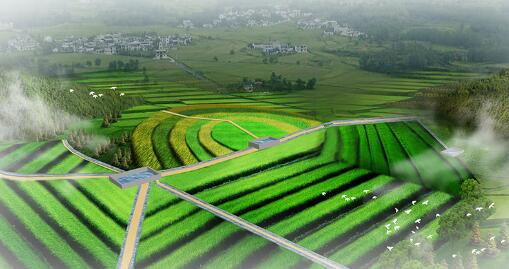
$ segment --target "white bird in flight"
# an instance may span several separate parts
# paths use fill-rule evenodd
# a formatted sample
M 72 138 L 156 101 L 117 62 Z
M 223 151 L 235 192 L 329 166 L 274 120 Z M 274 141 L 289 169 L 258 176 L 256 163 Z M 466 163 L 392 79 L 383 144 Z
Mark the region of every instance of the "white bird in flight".
M 354 196 L 352 196 L 351 199 L 353 201 L 357 198 Z
M 487 249 L 485 248 L 483 248 L 482 247 L 481 252 L 483 252 Z
M 326 192 L 323 192 L 321 193 L 323 197 L 324 196 L 326 195 Z
M 491 241 L 495 240 L 495 236 L 493 236 L 488 239 Z
M 395 212 L 398 213 L 399 211 L 399 209 L 397 208 L 395 208 Z
M 365 193 L 367 193 L 371 191 L 366 189 L 362 191 Z
M 93 95 L 92 97 L 94 98 L 98 98 L 98 95 Z
M 394 229 L 396 231 L 400 230 L 400 226 L 395 226 Z
M 392 222 L 395 224 L 398 220 L 396 217 L 395 220 L 394 218 Z
M 407 214 L 410 214 L 412 211 L 412 209 L 410 209 L 403 211 Z
M 69 93 L 70 91 L 71 93 L 74 92 L 74 89 L 69 89 Z
M 373 196 L 372 199 L 377 199 L 377 196 Z
M 385 225 L 386 229 L 389 229 L 391 225 L 390 223 Z
M 429 201 L 430 200 L 427 200 L 422 203 L 424 205 L 428 205 Z
M 416 232 L 412 230 L 411 233 L 413 234 L 417 233 Z
M 475 254 L 477 251 L 477 249 L 474 249 L 470 252 L 473 254 Z
M 413 244 L 416 246 L 420 246 L 422 244 L 419 242 Z
M 495 203 L 491 203 L 488 208 L 490 208 L 490 209 L 494 207 Z
M 416 229 L 419 230 L 419 226 L 416 226 Z
M 507 241 L 505 240 L 501 240 L 500 243 L 503 244 Z
M 436 219 L 437 218 L 441 216 L 438 212 L 436 215 Z
M 114 86 L 110 88 L 113 90 L 116 90 L 118 88 Z
M 343 199 L 347 197 L 347 194 L 346 196 L 345 194 L 340 197 L 343 198 Z
M 91 95 L 95 95 L 95 93 L 96 92 L 92 91 L 88 94 Z
M 120 96 L 124 96 L 125 94 L 124 93 L 120 93 Z
M 452 254 L 452 258 L 456 258 L 458 256 L 456 254 Z
M 419 225 L 421 221 L 420 217 L 419 219 L 415 220 L 415 223 L 419 223 Z
M 471 213 L 467 213 L 466 216 L 469 217 L 472 215 Z
M 430 239 L 433 237 L 432 235 L 428 235 L 427 238 Z
M 412 205 L 415 205 L 417 201 L 413 200 L 415 201 L 412 201 Z
M 102 97 L 104 95 L 102 94 L 98 94 L 99 97 Z
M 483 207 L 477 207 L 474 209 L 480 212 L 482 209 L 483 211 Z
M 350 201 L 350 198 L 348 197 L 344 199 L 347 201 Z
M 387 246 L 387 249 L 390 251 L 392 251 L 393 247 L 391 246 Z

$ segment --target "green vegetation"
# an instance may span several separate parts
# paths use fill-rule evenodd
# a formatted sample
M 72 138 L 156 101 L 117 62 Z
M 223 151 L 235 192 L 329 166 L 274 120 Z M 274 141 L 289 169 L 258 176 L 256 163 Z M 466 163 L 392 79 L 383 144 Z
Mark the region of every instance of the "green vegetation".
M 0 224 L 2 228 L 1 242 L 26 266 L 43 268 L 54 267 L 78 267 L 82 268 L 99 267 L 110 267 L 115 266 L 130 212 L 135 190 L 123 191 L 108 181 L 102 180 L 86 180 L 78 182 L 63 180 L 47 182 L 16 182 L 1 180 L 2 197 L 0 199 Z M 67 173 L 86 162 L 67 152 L 60 141 L 55 142 L 35 143 L 25 144 L 5 156 L 5 165 L 16 168 L 15 172 L 26 173 L 44 172 L 51 173 Z M 104 172 L 104 168 L 88 163 L 83 169 Z M 14 164 L 21 159 L 25 161 L 21 164 Z M 116 198 L 111 200 L 113 194 Z

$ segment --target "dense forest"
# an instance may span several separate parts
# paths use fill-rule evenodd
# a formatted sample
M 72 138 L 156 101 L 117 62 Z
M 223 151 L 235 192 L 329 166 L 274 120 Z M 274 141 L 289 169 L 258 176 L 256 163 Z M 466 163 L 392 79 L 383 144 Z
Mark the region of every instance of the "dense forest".
M 504 136 L 509 136 L 509 115 L 507 112 L 509 101 L 509 70 L 505 70 L 493 76 L 485 79 L 461 81 L 453 84 L 422 90 L 411 102 L 404 103 L 411 106 L 417 105 L 427 109 L 434 109 L 436 112 L 436 120 L 468 129 L 472 129 L 478 126 L 481 121 L 491 118 L 494 122 L 494 129 Z
M 406 71 L 420 70 L 432 67 L 441 67 L 449 65 L 452 61 L 456 61 L 464 59 L 465 55 L 458 52 L 441 52 L 418 43 L 397 42 L 393 44 L 391 48 L 378 51 L 363 53 L 359 59 L 360 68 L 370 71 L 386 73 L 394 73 Z

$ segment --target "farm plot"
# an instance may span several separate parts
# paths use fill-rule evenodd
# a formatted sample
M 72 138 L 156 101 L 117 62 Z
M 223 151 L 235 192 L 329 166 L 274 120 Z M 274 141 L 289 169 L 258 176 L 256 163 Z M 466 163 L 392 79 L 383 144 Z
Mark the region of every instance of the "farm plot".
M 110 268 L 115 266 L 136 190 L 122 191 L 107 180 L 90 179 L 81 181 L 61 180 L 42 182 L 15 182 L 7 180 L 0 180 L 1 195 L 0 200 L 0 243 L 14 259 L 12 262 L 18 262 L 30 268 Z M 60 141 L 19 144 L 17 149 L 5 155 L 5 167 L 17 168 L 12 172 L 27 173 L 44 173 L 57 174 L 75 172 L 107 171 L 103 168 L 87 162 L 68 152 Z M 16 164 L 22 159 L 23 163 Z
M 436 213 L 442 213 L 455 203 L 454 195 L 440 191 L 441 185 L 433 185 L 433 175 L 420 172 L 429 164 L 416 157 L 422 151 L 432 151 L 436 158 L 442 158 L 440 145 L 418 122 L 402 122 L 327 128 L 325 132 L 324 142 L 317 154 L 316 150 L 285 160 L 258 158 L 265 161 L 261 168 L 253 170 L 252 165 L 248 160 L 260 153 L 275 158 L 272 154 L 283 152 L 285 148 L 295 153 L 300 151 L 287 143 L 195 171 L 163 178 L 164 182 L 195 195 L 206 201 L 336 261 L 354 268 L 369 265 L 387 246 L 406 238 L 418 223 L 420 231 L 435 236 L 437 224 Z M 242 231 L 174 198 L 164 198 L 161 190 L 154 192 L 149 202 L 146 223 L 143 229 L 137 262 L 138 266 L 154 268 L 170 265 L 175 268 L 192 268 L 200 266 L 206 268 L 298 268 L 311 265 L 305 260 L 299 260 L 289 253 L 281 251 L 261 238 L 248 236 Z M 413 180 L 389 176 L 394 170 L 394 165 L 405 161 L 408 175 L 416 175 Z M 465 168 L 445 159 L 440 159 L 450 174 L 440 174 L 446 176 L 457 175 L 455 169 Z M 308 144 L 300 139 L 309 139 L 308 134 L 288 143 Z M 462 179 L 457 177 L 450 180 L 451 184 Z M 415 145 L 419 145 L 418 150 L 411 150 Z M 394 213 L 394 208 L 400 208 L 399 212 Z
M 443 191 L 454 195 L 458 194 L 460 182 L 470 176 L 469 170 L 458 159 L 440 154 L 444 147 L 418 122 L 407 122 L 385 123 L 370 125 L 347 126 L 339 127 L 343 142 L 342 160 L 357 164 L 361 167 L 383 174 L 387 174 L 423 185 L 429 188 Z
M 140 165 L 152 167 L 156 169 L 167 168 L 190 164 L 227 154 L 233 151 L 247 148 L 248 144 L 254 137 L 225 120 L 232 121 L 259 137 L 271 136 L 278 137 L 318 124 L 318 122 L 302 117 L 297 114 L 285 113 L 280 111 L 265 109 L 258 107 L 247 107 L 231 105 L 215 106 L 203 105 L 205 106 L 188 106 L 175 108 L 170 111 L 200 118 L 184 118 L 166 113 L 157 113 L 137 126 L 133 134 L 133 142 L 135 154 Z

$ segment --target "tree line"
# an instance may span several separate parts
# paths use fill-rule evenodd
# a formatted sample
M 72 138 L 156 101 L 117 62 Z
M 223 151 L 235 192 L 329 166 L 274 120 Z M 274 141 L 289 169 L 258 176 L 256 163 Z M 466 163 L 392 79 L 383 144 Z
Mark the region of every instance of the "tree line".
M 459 127 L 466 130 L 475 130 L 481 121 L 488 117 L 492 119 L 494 124 L 493 128 L 500 135 L 509 137 L 509 115 L 507 112 L 507 105 L 509 102 L 509 70 L 503 70 L 498 73 L 490 77 L 476 80 L 465 80 L 446 85 L 425 89 L 417 93 L 412 100 L 402 103 L 403 106 L 419 107 L 425 109 L 434 110 L 436 114 L 435 119 L 449 126 Z
M 317 79 L 313 78 L 306 80 L 299 78 L 293 81 L 288 79 L 280 74 L 279 75 L 272 71 L 270 78 L 266 80 L 258 78 L 253 80 L 246 77 L 244 77 L 242 81 L 238 83 L 231 84 L 228 88 L 235 91 L 237 90 L 252 91 L 282 91 L 305 90 L 310 90 L 316 88 Z

